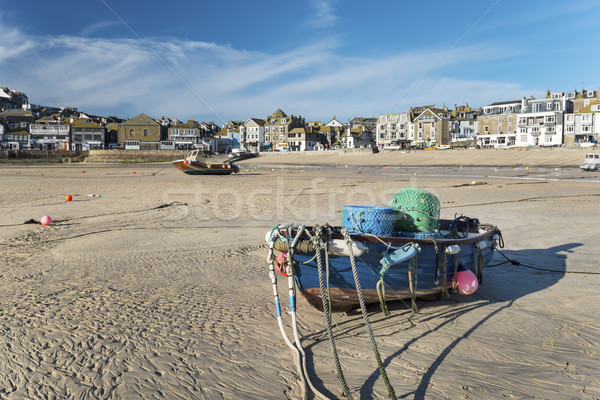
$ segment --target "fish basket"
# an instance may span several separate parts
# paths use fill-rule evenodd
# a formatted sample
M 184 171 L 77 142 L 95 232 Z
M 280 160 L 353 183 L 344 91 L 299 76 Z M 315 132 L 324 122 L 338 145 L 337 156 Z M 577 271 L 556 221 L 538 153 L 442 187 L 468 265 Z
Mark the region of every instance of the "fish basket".
M 397 219 L 395 225 L 396 230 L 400 231 L 415 232 L 433 232 L 438 228 L 440 211 L 440 204 L 438 198 L 430 192 L 421 189 L 413 188 L 406 188 L 397 192 L 388 202 L 388 206 L 399 212 L 400 214 Z
M 395 224 L 398 214 L 393 208 L 387 207 L 355 206 L 344 206 L 342 210 L 341 220 L 341 224 L 343 228 L 347 229 L 349 233 L 358 234 L 367 234 L 379 236 L 394 236 L 395 232 Z

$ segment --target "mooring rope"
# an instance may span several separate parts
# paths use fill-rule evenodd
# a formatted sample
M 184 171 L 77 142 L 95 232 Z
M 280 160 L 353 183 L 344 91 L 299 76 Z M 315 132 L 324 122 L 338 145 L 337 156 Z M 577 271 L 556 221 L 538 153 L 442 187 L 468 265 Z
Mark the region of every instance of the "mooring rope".
M 395 400 L 397 399 L 395 392 L 389 380 L 379 352 L 377 346 L 369 319 L 361 287 L 352 246 L 353 242 L 346 229 L 342 229 L 342 233 L 346 241 L 349 252 L 350 261 L 355 283 L 357 293 L 366 328 L 368 332 L 372 346 L 379 369 L 388 391 L 389 397 Z
M 353 398 L 344 376 L 342 368 L 339 359 L 331 324 L 330 306 L 328 292 L 325 286 L 325 282 L 323 274 L 323 266 L 321 252 L 324 248 L 324 245 L 321 238 L 322 234 L 322 227 L 317 225 L 315 228 L 314 245 L 316 253 L 316 258 L 317 262 L 321 296 L 325 318 L 327 333 L 338 377 L 342 385 L 344 394 L 348 399 L 352 400 Z
M 298 348 L 291 342 L 286 333 L 284 328 L 281 309 L 281 303 L 279 297 L 277 283 L 277 276 L 275 272 L 274 262 L 275 260 L 272 236 L 273 238 L 273 230 L 271 233 L 269 244 L 269 252 L 267 258 L 269 269 L 269 275 L 271 279 L 273 290 L 276 309 L 276 313 L 278 325 L 283 338 L 286 344 L 292 351 L 295 361 L 298 374 L 300 379 L 303 383 L 302 387 L 303 389 L 303 397 L 305 400 L 307 396 L 306 387 L 301 359 L 301 354 Z M 279 230 L 279 224 L 276 228 Z

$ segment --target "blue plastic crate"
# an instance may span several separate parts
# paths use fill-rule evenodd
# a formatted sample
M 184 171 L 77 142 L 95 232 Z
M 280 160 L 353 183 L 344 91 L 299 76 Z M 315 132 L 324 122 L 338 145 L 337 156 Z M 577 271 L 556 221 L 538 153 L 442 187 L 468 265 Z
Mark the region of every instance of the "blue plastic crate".
M 388 207 L 360 206 L 344 206 L 342 210 L 341 223 L 342 227 L 347 229 L 349 233 L 360 234 L 367 234 L 379 236 L 395 236 L 395 222 L 399 215 L 397 211 L 392 208 Z

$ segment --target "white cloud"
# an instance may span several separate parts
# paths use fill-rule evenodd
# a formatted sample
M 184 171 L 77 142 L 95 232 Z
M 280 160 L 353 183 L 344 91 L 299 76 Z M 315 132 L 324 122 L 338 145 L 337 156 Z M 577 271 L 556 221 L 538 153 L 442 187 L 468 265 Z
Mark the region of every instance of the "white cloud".
M 315 14 L 310 17 L 309 24 L 314 27 L 326 27 L 331 25 L 338 21 L 338 17 L 335 12 L 334 5 L 338 1 L 332 0 L 311 0 L 310 5 L 315 9 Z
M 479 46 L 456 48 L 438 64 L 442 50 L 435 50 L 398 54 L 377 59 L 348 57 L 337 54 L 338 40 L 332 38 L 277 54 L 245 51 L 213 43 L 173 40 L 100 39 L 70 36 L 48 37 L 28 37 L 17 30 L 6 29 L 0 36 L 0 66 L 1 85 L 26 92 L 32 103 L 56 106 L 72 106 L 91 113 L 131 117 L 142 112 L 152 116 L 171 116 L 183 119 L 213 120 L 219 124 L 228 119 L 244 120 L 249 117 L 264 117 L 280 107 L 290 114 L 300 114 L 309 119 L 327 119 L 335 114 L 342 119 L 356 115 L 375 116 L 389 111 L 400 112 L 413 105 L 469 102 L 473 106 L 484 105 L 492 101 L 517 98 L 532 92 L 514 84 L 501 84 L 491 81 L 460 80 L 446 77 L 452 67 L 466 65 L 483 59 L 490 60 L 511 54 L 508 48 L 502 49 Z M 437 66 L 433 72 L 423 75 L 433 65 Z
M 120 25 L 120 22 L 115 20 L 106 20 L 104 21 L 100 21 L 89 25 L 82 29 L 80 33 L 81 36 L 90 36 L 97 32 L 100 32 L 108 28 Z

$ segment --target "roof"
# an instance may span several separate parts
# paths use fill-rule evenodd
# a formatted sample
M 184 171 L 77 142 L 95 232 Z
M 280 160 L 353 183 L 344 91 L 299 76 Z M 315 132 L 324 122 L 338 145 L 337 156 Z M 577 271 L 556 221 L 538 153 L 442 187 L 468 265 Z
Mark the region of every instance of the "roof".
M 278 118 L 287 117 L 287 113 L 286 115 L 279 107 L 276 111 L 271 114 L 271 117 L 274 118 Z
M 160 124 L 148 116 L 146 114 L 142 113 L 120 124 L 120 125 L 127 126 L 146 126 L 144 125 L 153 126 L 159 126 Z
M 244 124 L 244 125 L 249 123 L 251 121 L 253 122 L 259 126 L 264 126 L 265 124 L 265 120 L 257 118 L 249 118 Z
M 85 119 L 81 118 L 76 120 L 72 123 L 73 128 L 74 127 L 81 128 L 104 128 L 103 126 L 97 123 L 96 123 L 89 119 Z
M 290 133 L 306 133 L 306 132 L 305 128 L 301 127 L 297 128 L 293 128 L 293 129 L 288 132 Z
M 521 101 L 522 100 L 511 100 L 507 101 L 503 101 L 491 103 L 489 106 L 493 106 L 509 104 L 519 103 L 520 105 Z
M 16 130 L 6 131 L 5 134 L 18 135 L 30 135 L 30 133 L 24 130 L 20 129 Z
M 7 109 L 7 110 L 0 112 L 0 116 L 24 116 L 33 117 L 33 114 L 31 110 L 15 109 Z
M 592 102 L 587 106 L 583 107 L 578 111 L 581 113 L 585 113 L 598 112 L 596 111 L 592 111 L 592 106 L 600 104 L 600 100 L 597 100 Z

